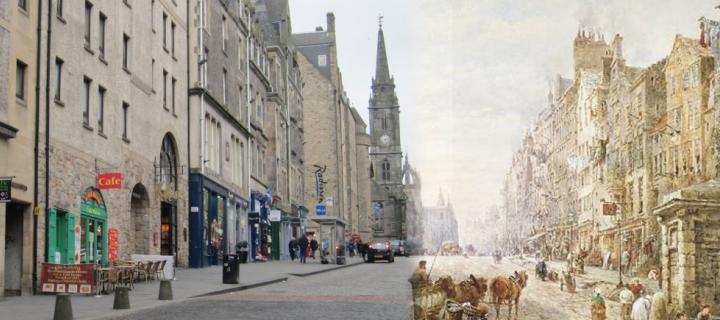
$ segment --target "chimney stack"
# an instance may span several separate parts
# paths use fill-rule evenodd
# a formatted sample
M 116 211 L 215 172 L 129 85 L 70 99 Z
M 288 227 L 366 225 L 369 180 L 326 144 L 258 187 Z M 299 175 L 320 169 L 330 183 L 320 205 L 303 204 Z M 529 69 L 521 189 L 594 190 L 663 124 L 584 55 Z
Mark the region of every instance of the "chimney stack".
M 330 12 L 328 12 L 326 16 L 327 16 L 327 31 L 330 32 L 335 32 L 335 18 L 334 13 Z

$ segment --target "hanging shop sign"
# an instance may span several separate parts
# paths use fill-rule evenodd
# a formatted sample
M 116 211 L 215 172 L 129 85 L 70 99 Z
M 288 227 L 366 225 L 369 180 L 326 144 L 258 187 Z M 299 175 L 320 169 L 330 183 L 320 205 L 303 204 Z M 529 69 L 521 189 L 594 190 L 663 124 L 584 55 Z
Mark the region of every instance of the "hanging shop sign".
M 12 180 L 9 178 L 0 178 L 0 203 L 6 203 L 11 201 L 11 188 Z
M 603 215 L 610 216 L 616 215 L 618 210 L 618 208 L 617 204 L 613 203 L 603 203 Z
M 95 273 L 96 264 L 76 264 L 70 265 L 43 263 L 41 274 L 41 286 L 42 292 L 53 293 L 73 293 L 90 294 L 94 292 L 94 288 L 96 284 Z
M 109 189 L 118 189 L 122 188 L 122 175 L 118 171 L 114 173 L 97 173 L 97 185 L 98 189 L 102 190 Z

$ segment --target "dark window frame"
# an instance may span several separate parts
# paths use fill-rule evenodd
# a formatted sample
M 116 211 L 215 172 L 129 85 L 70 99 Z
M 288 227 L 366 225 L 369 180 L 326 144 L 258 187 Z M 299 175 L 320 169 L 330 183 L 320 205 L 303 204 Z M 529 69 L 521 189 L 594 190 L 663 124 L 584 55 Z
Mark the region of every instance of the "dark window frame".
M 106 35 L 105 37 L 107 22 L 107 17 L 104 13 L 100 12 L 99 17 L 99 38 L 100 36 L 98 49 L 99 51 L 99 56 L 100 58 L 104 58 L 105 54 L 106 40 Z
M 102 134 L 104 130 L 104 110 L 105 98 L 107 91 L 103 86 L 98 86 L 98 119 L 97 123 L 98 127 L 98 132 Z
M 84 44 L 86 48 L 90 48 L 91 46 L 91 34 L 92 28 L 91 24 L 92 16 L 92 11 L 93 5 L 90 1 L 85 1 L 85 22 L 84 39 L 85 43 Z
M 123 101 L 122 103 L 123 121 L 123 126 L 122 139 L 128 142 L 129 142 L 128 135 L 128 119 L 128 114 L 130 106 L 127 102 Z
M 15 93 L 16 98 L 26 102 L 27 97 L 26 90 L 27 86 L 26 81 L 27 83 L 27 69 L 28 65 L 20 60 L 16 60 L 16 95 Z
M 55 63 L 55 78 L 56 76 L 55 82 L 56 80 L 55 87 L 55 93 L 54 97 L 56 101 L 61 101 L 62 95 L 62 71 L 64 63 L 64 62 L 61 58 L 57 57 L 56 56 Z
M 129 59 L 130 49 L 130 36 L 124 33 L 123 34 L 123 58 L 122 62 L 124 70 L 129 70 L 129 63 L 130 57 Z
M 89 119 L 90 117 L 90 88 L 92 84 L 92 79 L 84 75 L 83 80 L 83 124 L 88 127 L 90 123 Z

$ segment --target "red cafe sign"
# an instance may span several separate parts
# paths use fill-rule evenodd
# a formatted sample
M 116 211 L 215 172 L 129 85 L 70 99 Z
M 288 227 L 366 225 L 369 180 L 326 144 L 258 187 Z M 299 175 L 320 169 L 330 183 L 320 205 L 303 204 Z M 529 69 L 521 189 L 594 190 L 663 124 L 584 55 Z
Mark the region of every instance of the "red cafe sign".
M 122 185 L 122 178 L 121 173 L 101 173 L 97 175 L 97 185 L 98 189 L 120 189 Z

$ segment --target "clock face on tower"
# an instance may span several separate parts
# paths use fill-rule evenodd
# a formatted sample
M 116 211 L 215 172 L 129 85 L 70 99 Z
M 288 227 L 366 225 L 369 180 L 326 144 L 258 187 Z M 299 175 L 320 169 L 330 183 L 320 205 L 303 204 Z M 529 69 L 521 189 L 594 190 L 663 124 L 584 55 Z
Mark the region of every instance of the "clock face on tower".
M 383 146 L 388 146 L 390 142 L 391 139 L 390 138 L 387 134 L 385 134 L 380 137 L 380 141 Z

